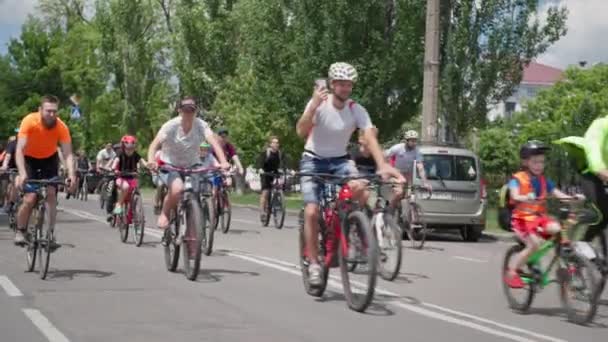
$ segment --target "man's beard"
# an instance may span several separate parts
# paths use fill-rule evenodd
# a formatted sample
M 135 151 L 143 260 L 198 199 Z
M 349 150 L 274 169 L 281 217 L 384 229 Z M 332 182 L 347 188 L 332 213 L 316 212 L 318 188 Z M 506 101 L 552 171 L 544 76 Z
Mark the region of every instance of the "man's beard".
M 52 129 L 56 126 L 57 122 L 57 119 L 55 118 L 51 119 L 47 119 L 43 118 L 42 120 L 43 126 L 47 129 Z

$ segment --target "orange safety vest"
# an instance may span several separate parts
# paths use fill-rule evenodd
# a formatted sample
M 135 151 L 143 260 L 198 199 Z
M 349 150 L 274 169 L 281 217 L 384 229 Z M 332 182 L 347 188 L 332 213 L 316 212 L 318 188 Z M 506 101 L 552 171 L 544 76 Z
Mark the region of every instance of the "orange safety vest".
M 541 188 L 541 195 L 536 199 L 538 203 L 531 203 L 512 201 L 511 202 L 514 207 L 512 214 L 512 218 L 528 221 L 534 220 L 537 216 L 542 215 L 547 213 L 546 203 L 547 193 L 547 184 L 544 176 L 540 176 Z M 535 191 L 533 186 L 531 177 L 529 173 L 524 171 L 520 171 L 513 175 L 514 178 L 518 180 L 520 187 L 519 195 L 526 196 Z

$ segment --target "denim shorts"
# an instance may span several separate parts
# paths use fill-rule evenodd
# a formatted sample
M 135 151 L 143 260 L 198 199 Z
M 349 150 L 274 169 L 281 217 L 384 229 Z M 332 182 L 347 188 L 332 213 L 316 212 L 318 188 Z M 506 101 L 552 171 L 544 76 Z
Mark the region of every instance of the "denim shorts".
M 348 157 L 325 158 L 323 159 L 314 157 L 306 153 L 304 153 L 300 162 L 300 172 L 305 173 L 326 173 L 344 176 L 354 176 L 358 174 L 358 172 L 353 162 Z M 320 184 L 311 177 L 303 176 L 300 180 L 302 194 L 304 203 L 307 204 L 311 203 L 318 204 L 320 201 Z

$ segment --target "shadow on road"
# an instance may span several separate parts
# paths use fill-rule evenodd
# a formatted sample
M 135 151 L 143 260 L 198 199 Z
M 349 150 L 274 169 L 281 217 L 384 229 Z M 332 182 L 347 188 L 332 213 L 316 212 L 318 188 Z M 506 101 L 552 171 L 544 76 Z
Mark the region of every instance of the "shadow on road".
M 246 234 L 250 234 L 258 235 L 262 234 L 258 231 L 253 230 L 235 229 L 230 229 L 228 232 L 228 234 L 241 235 Z M 218 233 L 217 231 L 216 234 Z
M 110 272 L 95 270 L 84 270 L 74 269 L 72 270 L 54 270 L 49 273 L 49 279 L 63 279 L 61 278 L 72 280 L 76 277 L 85 276 L 83 277 L 101 278 L 105 278 L 114 275 L 114 272 Z
M 395 279 L 393 282 L 396 283 L 402 283 L 411 284 L 418 280 L 423 280 L 421 279 L 427 280 L 431 278 L 423 274 L 413 273 L 400 273 Z
M 440 242 L 462 242 L 467 243 L 462 238 L 458 230 L 438 230 L 427 233 L 426 240 L 427 242 L 431 241 Z M 499 240 L 494 236 L 483 234 L 477 243 L 494 243 Z M 404 238 L 404 243 L 410 243 L 410 241 Z
M 226 276 L 232 276 L 236 275 L 237 276 L 241 275 L 248 276 L 259 276 L 259 272 L 241 271 L 236 270 L 214 269 L 202 269 L 196 282 L 208 283 L 213 282 L 218 282 L 222 280 Z
M 378 295 L 376 294 L 372 302 L 363 314 L 375 316 L 391 316 L 395 314 L 395 312 L 388 308 L 386 304 L 382 302 L 383 296 Z M 326 290 L 323 296 L 324 297 L 316 298 L 316 302 L 326 302 L 339 301 L 344 303 L 344 305 L 347 305 L 345 296 L 341 293 L 328 290 Z

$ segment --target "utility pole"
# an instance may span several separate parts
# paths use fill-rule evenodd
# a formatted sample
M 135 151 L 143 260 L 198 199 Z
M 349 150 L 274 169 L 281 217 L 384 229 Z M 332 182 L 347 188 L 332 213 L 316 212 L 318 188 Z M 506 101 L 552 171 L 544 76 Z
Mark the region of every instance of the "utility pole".
M 439 49 L 440 27 L 440 0 L 427 0 L 426 19 L 425 45 L 424 68 L 423 92 L 422 115 L 422 122 L 421 137 L 424 142 L 438 142 L 438 116 L 439 76 Z

